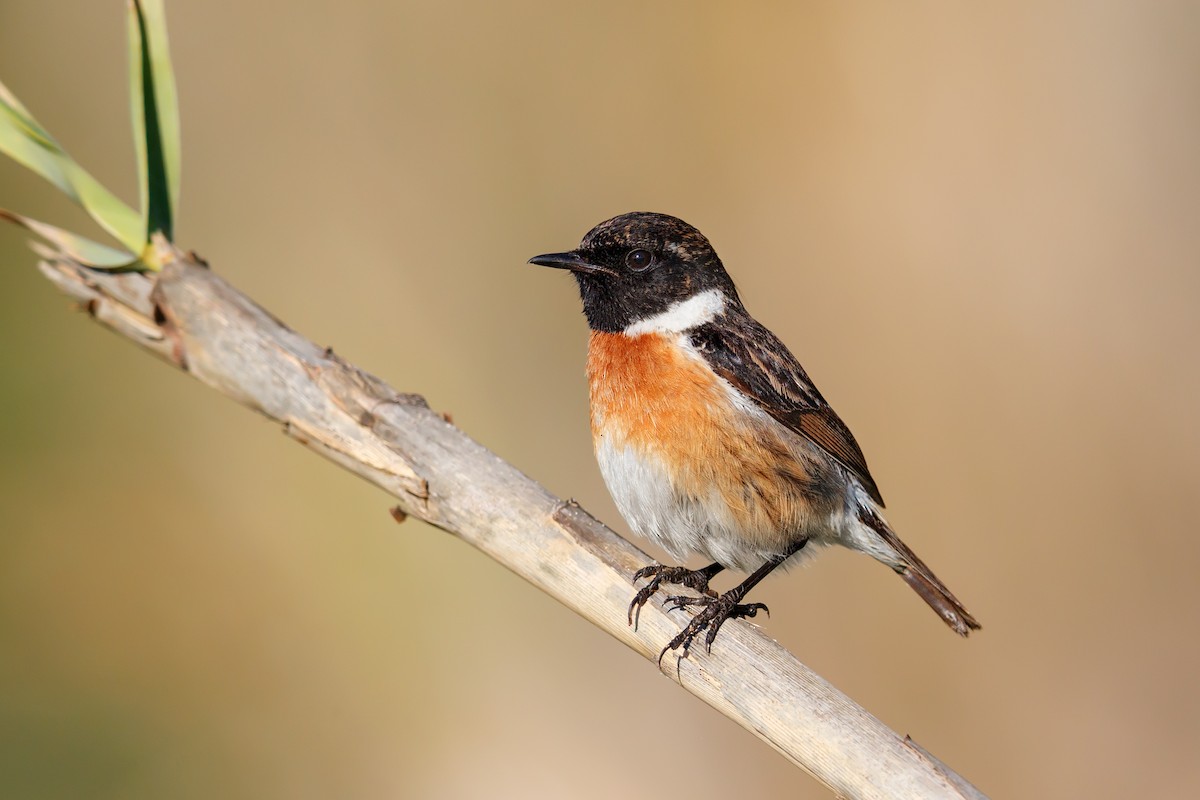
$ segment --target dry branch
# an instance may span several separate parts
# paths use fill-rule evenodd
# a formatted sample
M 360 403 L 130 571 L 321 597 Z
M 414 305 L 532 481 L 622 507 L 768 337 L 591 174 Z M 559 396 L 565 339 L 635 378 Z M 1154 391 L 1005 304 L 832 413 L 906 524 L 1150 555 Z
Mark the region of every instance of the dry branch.
M 557 498 L 431 410 L 420 396 L 402 394 L 291 330 L 192 257 L 167 249 L 166 268 L 158 275 L 100 273 L 86 268 L 59 253 L 42 249 L 41 271 L 97 320 L 229 396 L 279 422 L 299 442 L 384 489 L 400 501 L 397 513 L 415 516 L 461 537 L 654 663 L 663 645 L 680 630 L 681 614 L 669 616 L 657 602 L 645 606 L 637 632 L 626 625 L 626 608 L 632 594 L 631 575 L 650 559 L 573 503 Z M 740 621 L 723 627 L 718 646 L 710 655 L 698 648 L 680 663 L 668 655 L 659 668 L 674 681 L 747 729 L 841 796 L 848 798 L 980 798 L 984 796 L 926 752 L 896 734 L 753 626 Z

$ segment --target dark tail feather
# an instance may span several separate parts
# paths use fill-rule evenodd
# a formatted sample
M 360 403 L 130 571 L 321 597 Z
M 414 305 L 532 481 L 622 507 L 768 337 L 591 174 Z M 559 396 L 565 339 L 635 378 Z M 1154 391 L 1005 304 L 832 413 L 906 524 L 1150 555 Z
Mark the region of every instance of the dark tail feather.
M 868 509 L 859 509 L 859 517 L 862 522 L 878 533 L 890 547 L 896 551 L 904 563 L 893 568 L 916 592 L 955 632 L 964 637 L 982 627 L 950 591 L 895 533 L 879 515 Z
M 961 603 L 935 576 L 922 574 L 915 569 L 897 570 L 904 579 L 942 618 L 955 632 L 964 637 L 972 630 L 980 629 L 981 625 L 974 619 Z

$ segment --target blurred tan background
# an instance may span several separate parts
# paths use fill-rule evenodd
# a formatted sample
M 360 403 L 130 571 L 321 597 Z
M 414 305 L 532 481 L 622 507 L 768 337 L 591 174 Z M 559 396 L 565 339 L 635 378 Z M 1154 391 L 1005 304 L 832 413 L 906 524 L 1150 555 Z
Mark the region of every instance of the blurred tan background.
M 168 0 L 185 133 L 181 242 L 299 331 L 453 415 L 460 426 L 525 471 L 624 530 L 593 464 L 587 430 L 583 318 L 569 277 L 523 265 L 531 254 L 571 247 L 594 222 L 631 209 L 676 213 L 710 235 L 753 312 L 790 344 L 863 444 L 896 526 L 984 623 L 981 634 L 961 642 L 892 574 L 866 558 L 838 551 L 762 587 L 770 633 L 896 730 L 910 734 L 994 797 L 1184 797 L 1200 786 L 1200 540 L 1196 535 L 1200 381 L 1200 8 L 1185 3 L 771 4 L 348 3 Z M 817 784 L 615 643 L 467 546 L 419 523 L 393 524 L 387 497 L 290 443 L 276 428 L 91 324 L 37 275 L 21 231 L 0 228 L 0 793 L 11 798 L 473 798 L 828 797 Z M 89 0 L 0 0 L 0 77 L 85 166 L 128 198 L 137 199 L 126 102 L 124 3 Z M 0 205 L 86 231 L 87 221 L 46 185 L 0 159 Z

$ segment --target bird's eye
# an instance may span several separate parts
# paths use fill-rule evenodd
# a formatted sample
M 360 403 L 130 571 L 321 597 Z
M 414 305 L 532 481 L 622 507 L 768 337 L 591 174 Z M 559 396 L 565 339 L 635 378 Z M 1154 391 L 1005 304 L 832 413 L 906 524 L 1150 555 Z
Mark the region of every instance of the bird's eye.
M 633 249 L 625 256 L 625 263 L 628 268 L 635 271 L 642 271 L 650 267 L 653 261 L 653 257 L 649 250 L 642 249 Z

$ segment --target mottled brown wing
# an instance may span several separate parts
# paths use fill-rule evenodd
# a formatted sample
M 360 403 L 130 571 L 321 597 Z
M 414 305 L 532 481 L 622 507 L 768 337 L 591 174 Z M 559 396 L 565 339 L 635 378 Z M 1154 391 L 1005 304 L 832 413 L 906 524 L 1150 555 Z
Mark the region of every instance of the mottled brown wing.
M 801 365 L 777 337 L 747 314 L 730 312 L 713 322 L 694 329 L 690 335 L 691 341 L 716 373 L 746 395 L 779 422 L 818 445 L 853 474 L 876 502 L 883 506 L 883 499 L 869 471 L 863 454 L 852 433 L 819 393 Z

